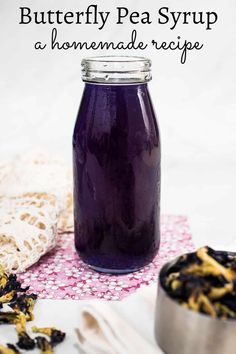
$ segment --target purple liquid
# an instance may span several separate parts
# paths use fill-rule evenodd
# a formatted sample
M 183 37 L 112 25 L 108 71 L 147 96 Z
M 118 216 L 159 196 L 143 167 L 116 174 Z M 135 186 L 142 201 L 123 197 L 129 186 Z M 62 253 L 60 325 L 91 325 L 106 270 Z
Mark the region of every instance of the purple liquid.
M 74 191 L 75 246 L 82 260 L 98 271 L 114 273 L 124 273 L 134 271 L 148 264 L 154 257 L 158 251 L 160 240 L 160 226 L 159 222 L 160 206 L 160 143 L 158 127 L 146 84 L 124 85 L 108 85 L 86 84 L 74 130 L 73 141 Z

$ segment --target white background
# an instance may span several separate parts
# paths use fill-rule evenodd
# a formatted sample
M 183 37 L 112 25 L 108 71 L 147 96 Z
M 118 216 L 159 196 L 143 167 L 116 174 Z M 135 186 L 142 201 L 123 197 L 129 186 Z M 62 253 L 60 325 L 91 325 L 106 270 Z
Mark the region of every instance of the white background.
M 178 34 L 184 39 L 205 43 L 201 52 L 190 52 L 184 65 L 180 64 L 180 52 L 160 52 L 150 48 L 144 52 L 126 52 L 122 54 L 144 55 L 150 57 L 153 63 L 153 80 L 150 84 L 150 90 L 158 117 L 162 135 L 162 213 L 188 214 L 190 220 L 190 224 L 196 244 L 206 244 L 236 250 L 235 216 L 236 184 L 236 57 L 236 4 L 234 0 L 187 0 L 145 1 L 141 0 L 125 1 L 99 0 L 100 10 L 115 12 L 115 6 L 125 6 L 134 11 L 150 11 L 154 23 L 150 25 L 130 25 L 127 20 L 123 26 L 115 25 L 111 19 L 102 31 L 98 30 L 96 25 L 57 25 L 59 40 L 73 41 L 110 40 L 129 40 L 132 29 L 138 30 L 140 40 L 149 41 L 153 38 L 158 41 L 176 40 Z M 85 56 L 97 55 L 102 53 L 91 51 L 35 51 L 33 45 L 35 41 L 49 41 L 52 25 L 19 25 L 19 6 L 29 6 L 34 11 L 59 10 L 74 11 L 85 10 L 90 1 L 35 0 L 29 1 L 0 0 L 0 157 L 4 158 L 31 149 L 46 148 L 58 152 L 71 158 L 71 136 L 83 88 L 83 84 L 80 78 L 80 61 Z M 168 6 L 171 11 L 217 11 L 219 18 L 211 31 L 206 31 L 205 25 L 178 25 L 174 31 L 169 30 L 170 24 L 158 25 L 156 21 L 158 9 L 163 6 Z

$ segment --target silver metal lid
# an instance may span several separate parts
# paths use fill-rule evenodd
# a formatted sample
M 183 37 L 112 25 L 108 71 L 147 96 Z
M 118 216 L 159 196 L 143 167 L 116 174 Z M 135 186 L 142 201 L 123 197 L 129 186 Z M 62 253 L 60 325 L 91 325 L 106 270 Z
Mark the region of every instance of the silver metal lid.
M 151 60 L 147 58 L 142 57 L 128 56 L 102 56 L 96 57 L 84 58 L 81 63 L 82 67 L 82 77 L 83 81 L 96 83 L 111 84 L 120 84 L 143 83 L 147 82 L 151 80 Z

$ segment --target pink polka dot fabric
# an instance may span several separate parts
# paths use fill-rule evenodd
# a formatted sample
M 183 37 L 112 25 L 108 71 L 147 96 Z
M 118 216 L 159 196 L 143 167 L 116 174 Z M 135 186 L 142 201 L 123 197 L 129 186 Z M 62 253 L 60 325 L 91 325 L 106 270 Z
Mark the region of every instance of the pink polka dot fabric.
M 183 216 L 163 216 L 161 220 L 161 244 L 159 253 L 151 264 L 136 272 L 124 275 L 108 275 L 95 272 L 82 262 L 76 252 L 74 246 L 74 234 L 62 234 L 59 239 L 57 247 L 47 255 L 41 258 L 39 262 L 24 273 L 20 274 L 19 278 L 25 286 L 30 285 L 30 290 L 38 294 L 41 299 L 89 299 L 94 298 L 110 300 L 120 300 L 137 290 L 140 286 L 147 285 L 157 280 L 158 273 L 163 264 L 168 261 L 183 253 L 190 252 L 194 249 L 191 236 L 188 225 L 187 218 Z

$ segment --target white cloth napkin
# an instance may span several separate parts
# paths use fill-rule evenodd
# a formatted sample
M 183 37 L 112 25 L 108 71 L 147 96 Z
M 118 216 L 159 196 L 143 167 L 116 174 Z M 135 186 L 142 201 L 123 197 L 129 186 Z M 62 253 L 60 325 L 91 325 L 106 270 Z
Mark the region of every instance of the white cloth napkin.
M 89 302 L 81 306 L 79 326 L 76 330 L 80 352 L 84 354 L 155 354 L 162 353 L 157 346 L 146 339 L 119 313 L 113 308 L 112 303 L 101 301 Z M 145 306 L 151 311 L 154 311 L 155 295 L 154 290 L 147 289 L 140 291 L 139 299 L 141 295 Z M 142 326 L 146 326 L 144 322 Z

